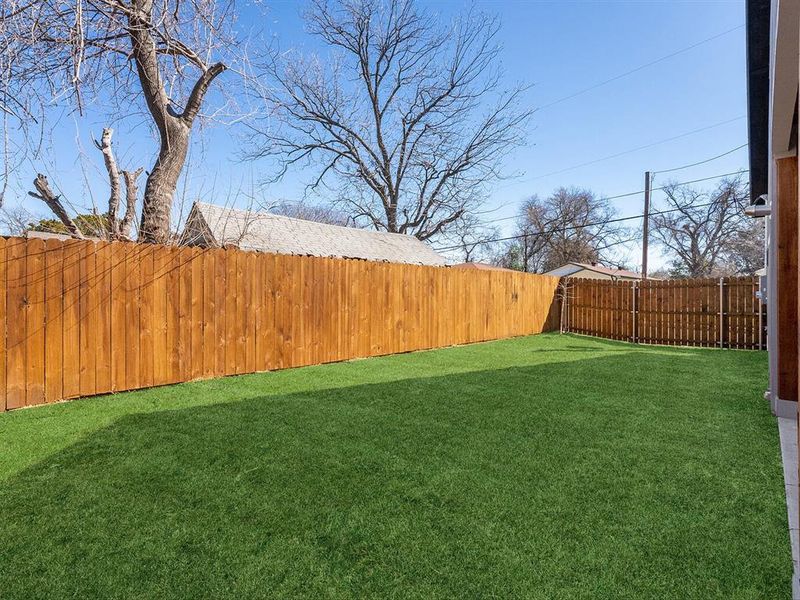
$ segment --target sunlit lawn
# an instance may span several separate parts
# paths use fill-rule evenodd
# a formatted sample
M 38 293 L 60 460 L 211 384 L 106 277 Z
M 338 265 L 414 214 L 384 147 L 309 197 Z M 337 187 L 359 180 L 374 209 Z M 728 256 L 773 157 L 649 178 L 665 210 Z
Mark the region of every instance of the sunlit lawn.
M 449 349 L 181 385 L 8 413 L 0 416 L 0 598 L 409 598 L 789 598 L 791 563 L 776 424 L 761 396 L 767 380 L 764 353 L 636 346 L 578 337 L 549 334 Z

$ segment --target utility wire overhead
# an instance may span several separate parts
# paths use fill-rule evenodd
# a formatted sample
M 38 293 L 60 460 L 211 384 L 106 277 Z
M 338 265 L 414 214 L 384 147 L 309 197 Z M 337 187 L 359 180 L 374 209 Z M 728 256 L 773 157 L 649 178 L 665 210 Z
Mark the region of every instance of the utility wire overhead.
M 551 176 L 619 157 L 666 143 L 737 121 L 744 119 L 746 115 L 742 115 L 737 117 L 699 128 L 651 143 L 582 163 L 519 181 L 514 184 L 534 181 Z M 718 156 L 703 162 L 707 162 L 726 155 L 748 144 L 744 145 Z M 686 166 L 658 172 L 668 172 L 672 170 L 679 170 L 693 165 Z M 694 164 L 704 164 L 702 162 Z
M 509 186 L 527 183 L 547 177 L 594 164 L 653 147 L 665 143 L 705 131 L 740 120 L 745 119 L 745 114 L 740 116 L 686 132 L 641 146 L 596 159 L 530 178 L 526 178 L 499 186 L 497 189 L 502 189 Z M 748 145 L 748 143 L 717 156 L 693 164 L 675 168 L 658 171 L 654 171 L 654 173 L 664 173 L 683 169 L 715 160 Z M 514 203 L 515 202 L 508 202 L 494 208 L 484 211 L 478 214 L 488 214 L 502 209 Z
M 744 28 L 744 23 L 705 39 L 648 62 L 593 85 L 582 89 L 568 95 L 555 100 L 538 108 L 539 111 L 544 110 L 558 104 L 566 101 L 623 78 L 659 63 L 686 52 L 717 39 L 740 29 Z
M 748 173 L 750 169 L 742 169 L 733 172 L 711 176 L 683 182 L 679 182 L 674 185 L 687 185 L 730 176 Z M 611 200 L 628 197 L 640 195 L 644 193 L 644 189 L 639 191 L 620 194 L 612 196 L 603 196 L 604 199 Z M 483 223 L 495 223 L 510 220 L 517 219 L 520 215 L 513 215 L 511 216 L 483 221 Z M 660 191 L 664 190 L 666 186 L 660 186 L 662 187 L 652 188 L 651 191 Z
M 736 171 L 687 181 L 683 182 L 679 182 L 673 185 L 687 185 L 724 177 L 743 174 L 749 172 L 749 169 L 741 169 Z M 605 197 L 608 200 L 643 194 L 645 190 L 638 190 L 640 191 Z M 664 190 L 667 186 L 663 186 L 656 188 L 653 187 L 651 191 L 657 191 Z
M 667 173 L 685 169 L 708 163 L 733 153 L 743 148 L 747 147 L 750 143 L 745 143 L 743 144 L 716 156 L 690 164 L 679 167 L 656 171 L 652 171 L 653 175 Z
M 638 214 L 629 216 L 621 217 L 600 221 L 570 226 L 532 233 L 514 235 L 497 238 L 481 240 L 483 243 L 487 243 L 534 237 L 556 233 L 562 233 L 594 226 L 603 225 L 644 218 L 644 214 Z M 688 205 L 676 208 L 658 211 L 650 211 L 650 216 L 666 214 L 683 210 L 690 207 L 697 208 L 701 208 L 713 205 L 713 201 L 707 203 Z M 433 248 L 437 251 L 444 251 L 462 248 L 461 244 L 442 247 Z

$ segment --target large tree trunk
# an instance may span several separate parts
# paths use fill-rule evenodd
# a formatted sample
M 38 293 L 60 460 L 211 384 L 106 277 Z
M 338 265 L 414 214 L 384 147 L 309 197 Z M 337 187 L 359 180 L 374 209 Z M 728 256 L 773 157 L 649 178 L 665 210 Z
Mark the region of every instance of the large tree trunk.
M 168 243 L 171 235 L 171 210 L 177 183 L 186 159 L 188 149 L 190 129 L 181 119 L 168 116 L 164 134 L 162 137 L 159 155 L 153 169 L 147 178 L 144 195 L 139 236 L 140 241 L 162 244 Z
M 129 25 L 128 31 L 132 42 L 132 53 L 146 103 L 159 132 L 160 140 L 159 156 L 146 182 L 139 236 L 139 242 L 168 244 L 171 233 L 171 207 L 178 180 L 186 158 L 192 125 L 199 112 L 205 95 L 211 83 L 227 67 L 219 62 L 207 67 L 198 59 L 194 62 L 203 71 L 192 89 L 182 113 L 176 113 L 164 88 L 158 61 L 158 52 L 154 34 L 156 26 L 152 23 L 153 9 L 153 0 L 132 0 L 128 17 Z

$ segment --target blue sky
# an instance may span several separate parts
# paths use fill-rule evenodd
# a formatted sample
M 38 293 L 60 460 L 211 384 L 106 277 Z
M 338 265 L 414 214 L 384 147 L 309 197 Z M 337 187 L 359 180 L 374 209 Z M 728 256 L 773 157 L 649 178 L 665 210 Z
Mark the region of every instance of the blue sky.
M 509 86 L 519 81 L 532 84 L 525 101 L 539 109 L 533 117 L 526 145 L 509 157 L 506 171 L 521 173 L 519 178 L 498 183 L 489 199 L 487 219 L 513 216 L 519 202 L 532 194 L 546 195 L 558 186 L 582 186 L 608 197 L 642 189 L 644 170 L 661 171 L 718 155 L 746 142 L 745 32 L 743 27 L 652 66 L 556 104 L 551 103 L 681 49 L 744 24 L 744 2 L 670 2 L 570 2 L 476 1 L 475 8 L 499 15 L 501 23 L 502 60 Z M 91 147 L 90 132 L 98 137 L 102 124 L 89 114 L 69 117 L 51 131 L 56 164 L 47 167 L 73 205 L 85 204 L 89 187 L 101 205 L 106 192 L 98 152 Z M 223 128 L 211 127 L 198 136 L 186 181 L 186 197 L 223 194 L 227 184 L 260 180 L 269 164 L 241 164 L 235 155 L 239 140 Z M 302 3 L 268 1 L 266 19 L 254 7 L 243 9 L 242 23 L 259 18 L 259 26 L 283 46 L 313 47 L 299 14 Z M 682 181 L 707 177 L 747 167 L 745 147 L 714 162 L 656 177 L 656 187 L 670 178 Z M 132 131 L 118 132 L 120 161 L 138 160 L 149 168 L 157 146 L 149 140 L 131 144 Z M 300 198 L 309 174 L 296 171 L 263 191 L 265 199 Z M 426 3 L 446 20 L 469 5 L 463 1 Z M 641 195 L 614 201 L 621 215 L 641 213 Z M 38 165 L 25 163 L 17 172 L 17 199 Z M 77 157 L 77 141 L 82 143 L 90 165 L 87 184 Z M 572 167 L 644 146 L 650 147 L 585 166 Z M 504 235 L 512 233 L 513 221 L 498 221 Z M 45 214 L 34 199 L 25 199 L 27 208 Z M 638 263 L 638 248 L 629 248 L 633 263 Z

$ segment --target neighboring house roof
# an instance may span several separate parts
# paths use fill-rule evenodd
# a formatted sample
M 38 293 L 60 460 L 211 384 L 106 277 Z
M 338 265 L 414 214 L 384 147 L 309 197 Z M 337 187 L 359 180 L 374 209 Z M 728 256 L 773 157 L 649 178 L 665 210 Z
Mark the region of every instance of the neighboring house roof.
M 471 262 L 464 263 L 460 263 L 452 265 L 452 268 L 457 268 L 479 270 L 500 271 L 504 271 L 517 272 L 517 271 L 485 263 Z
M 583 263 L 571 262 L 547 272 L 546 275 L 564 277 L 576 274 L 582 271 L 590 271 L 616 279 L 642 279 L 641 274 L 621 269 L 615 269 L 604 267 L 600 265 L 595 265 Z
M 32 230 L 24 232 L 24 236 L 28 238 L 34 238 L 47 240 L 52 239 L 64 241 L 78 239 L 68 234 L 51 232 L 35 231 Z M 93 236 L 85 236 L 84 240 L 96 241 L 94 242 L 101 241 L 101 238 Z
M 52 232 L 47 232 L 35 231 L 32 230 L 24 232 L 24 236 L 30 238 L 44 239 L 45 240 L 52 239 L 64 241 L 68 240 L 73 239 L 71 235 L 67 234 L 58 233 Z
M 382 232 L 326 224 L 261 212 L 249 211 L 196 202 L 191 210 L 182 239 L 183 244 L 225 247 L 230 245 L 246 250 L 286 254 L 326 257 L 354 258 L 376 261 L 443 266 L 446 260 L 423 241 L 408 235 Z

